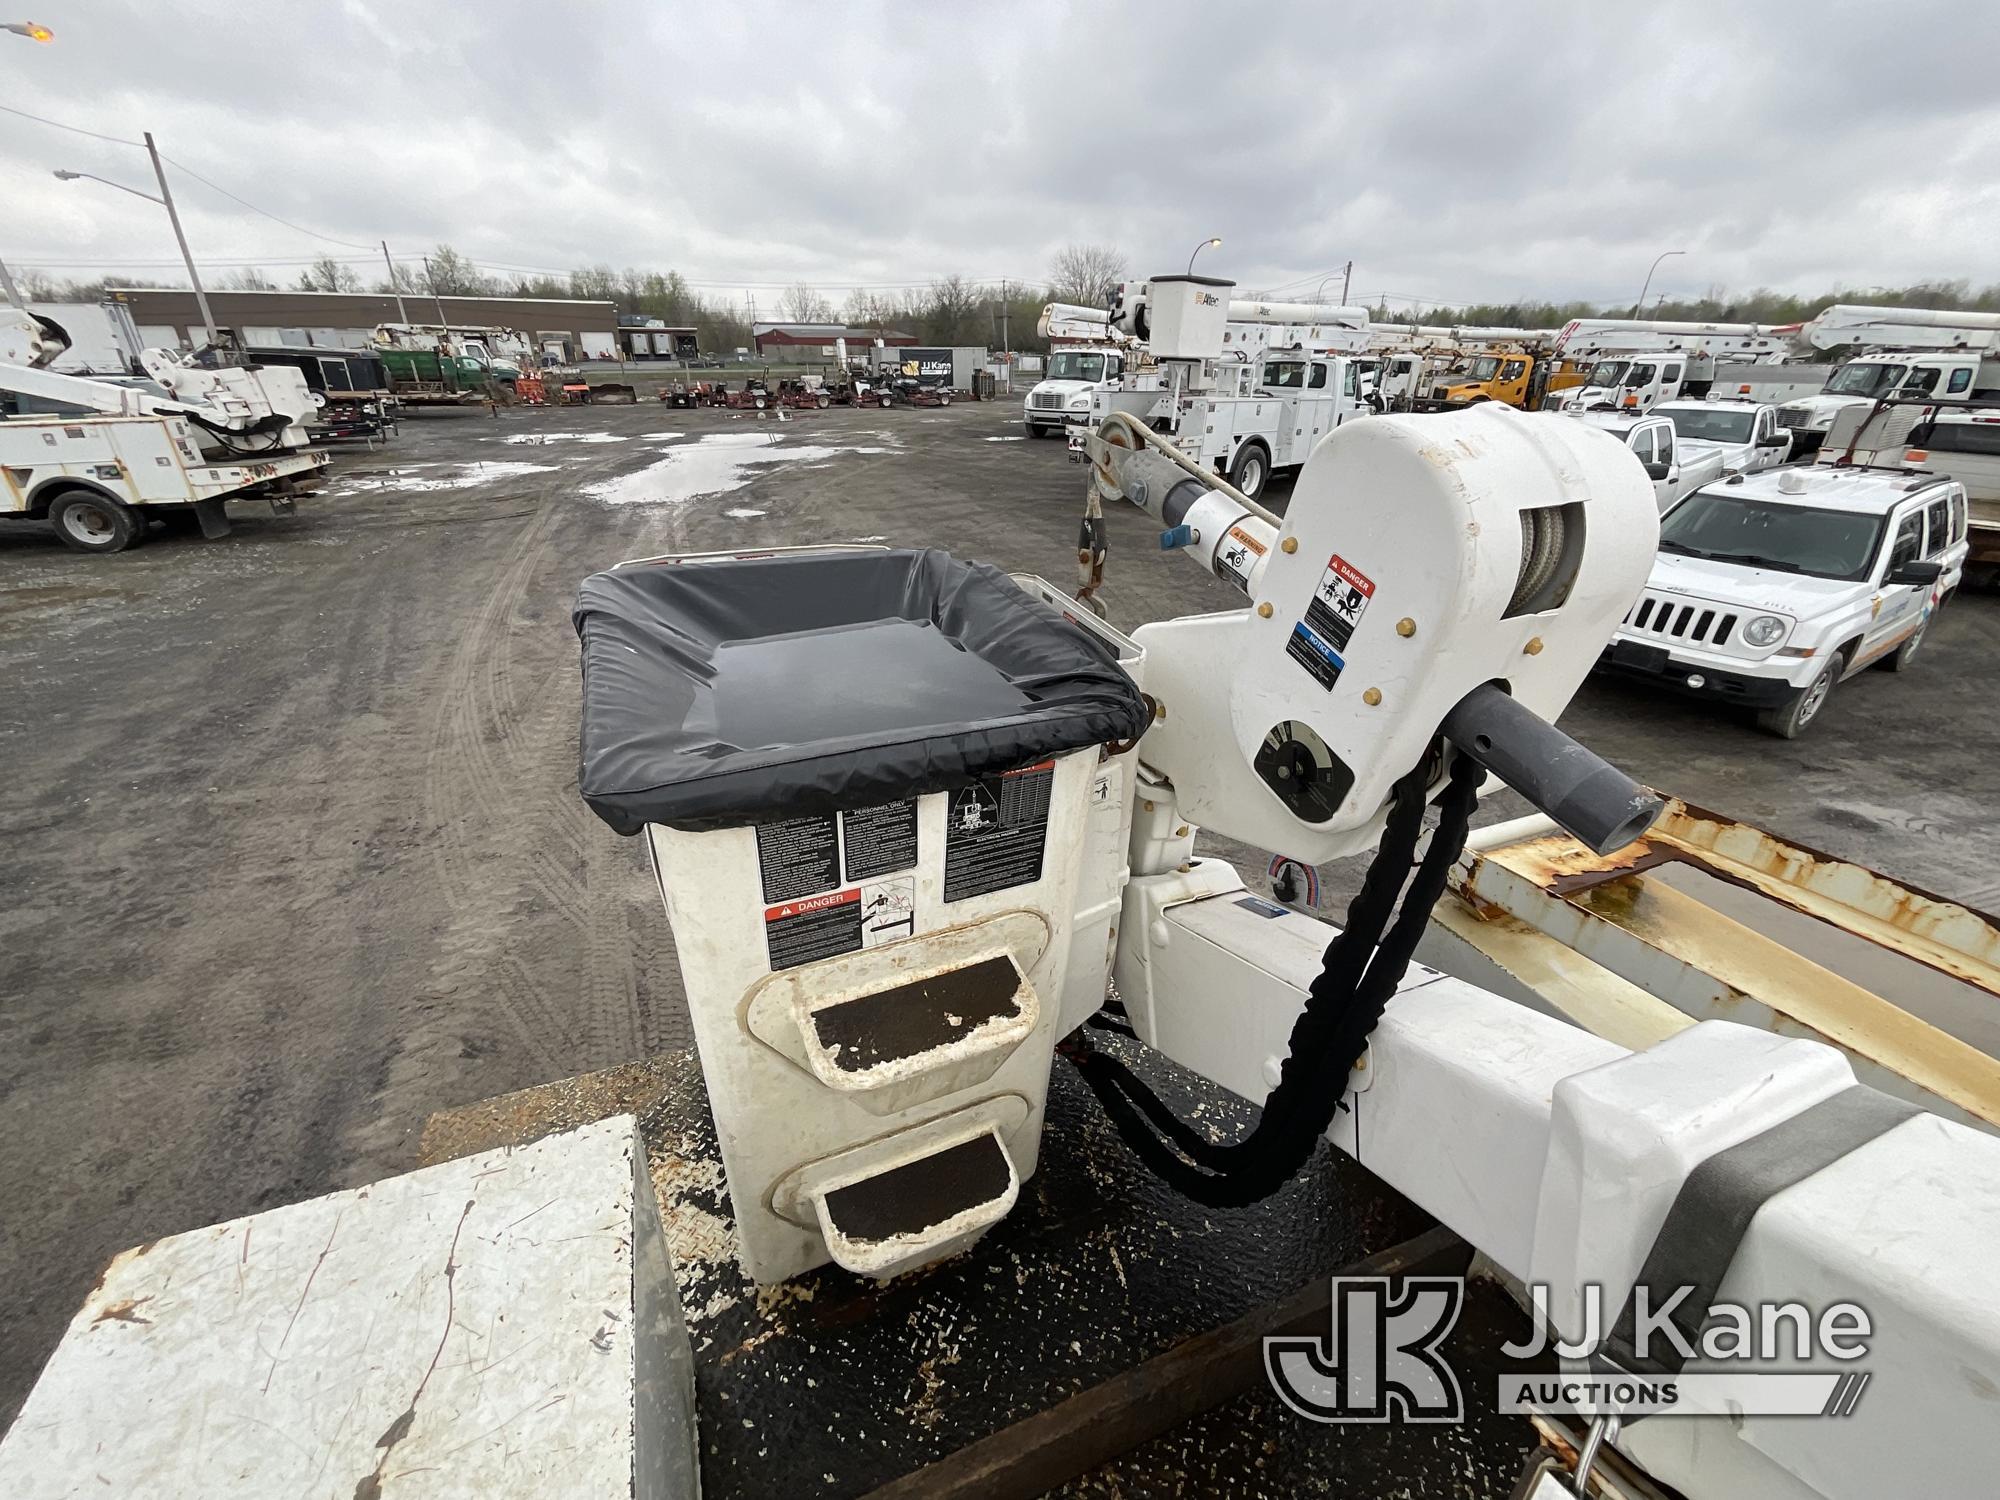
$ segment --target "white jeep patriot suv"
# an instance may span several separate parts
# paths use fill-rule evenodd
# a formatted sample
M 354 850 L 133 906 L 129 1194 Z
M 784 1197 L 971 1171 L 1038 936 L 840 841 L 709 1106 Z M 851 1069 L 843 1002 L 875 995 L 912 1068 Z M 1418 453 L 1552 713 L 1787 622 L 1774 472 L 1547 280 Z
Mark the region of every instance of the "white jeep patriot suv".
M 1599 659 L 1600 668 L 1657 682 L 1663 687 L 1754 708 L 1761 728 L 1794 739 L 1819 717 L 1838 683 L 1877 661 L 1899 672 L 1916 656 L 1931 618 L 1959 583 L 1967 550 L 1967 501 L 1962 484 L 1942 476 L 1881 468 L 1802 466 L 1716 481 L 1684 497 L 1661 520 L 1659 554 L 1646 587 Z

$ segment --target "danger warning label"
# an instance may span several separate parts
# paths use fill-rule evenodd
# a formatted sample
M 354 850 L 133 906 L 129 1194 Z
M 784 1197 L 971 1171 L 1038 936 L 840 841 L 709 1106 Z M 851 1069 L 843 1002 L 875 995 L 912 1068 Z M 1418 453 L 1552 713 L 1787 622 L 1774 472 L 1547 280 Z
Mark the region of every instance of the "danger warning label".
M 764 917 L 770 968 L 777 971 L 863 948 L 863 914 L 862 891 L 856 887 L 786 902 L 767 908 Z
M 1259 559 L 1268 553 L 1266 545 L 1241 526 L 1233 526 L 1218 547 L 1214 558 L 1214 572 L 1224 581 L 1247 590 L 1250 571 Z
M 1375 590 L 1375 585 L 1369 578 L 1338 555 L 1333 555 L 1323 573 L 1305 617 L 1305 622 L 1338 652 L 1345 652 Z
M 947 812 L 944 901 L 953 902 L 1011 887 L 1033 883 L 1041 878 L 1054 773 L 1053 760 L 981 779 L 951 793 Z

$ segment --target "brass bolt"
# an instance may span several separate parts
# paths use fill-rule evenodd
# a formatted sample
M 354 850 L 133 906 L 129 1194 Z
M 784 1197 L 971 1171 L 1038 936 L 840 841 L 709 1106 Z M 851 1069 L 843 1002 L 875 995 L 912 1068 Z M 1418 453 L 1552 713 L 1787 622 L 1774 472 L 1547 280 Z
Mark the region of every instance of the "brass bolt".
M 1382 700 L 1382 694 L 1378 688 L 1370 687 L 1362 695 L 1364 702 L 1371 707 L 1379 705 Z
M 1398 621 L 1396 628 L 1398 635 L 1405 638 L 1412 637 L 1416 631 L 1416 623 L 1413 618 L 1405 617 Z
M 1280 545 L 1281 551 L 1289 555 L 1297 551 L 1298 543 L 1296 537 L 1289 536 L 1282 539 Z
M 1179 838 L 1188 836 L 1189 828 L 1187 824 L 1182 824 L 1175 830 L 1175 837 Z
M 1365 1052 L 1354 1062 L 1354 1070 L 1358 1071 L 1367 1069 L 1368 1064 L 1368 1058 Z
M 1267 619 L 1273 616 L 1273 606 L 1270 602 L 1266 601 L 1258 604 L 1256 611 L 1258 617 Z
M 1155 706 L 1155 716 L 1156 720 L 1164 720 L 1167 716 L 1168 711 L 1165 702 L 1157 702 Z
M 1538 636 L 1530 639 L 1524 647 L 1524 653 L 1532 656 L 1540 654 L 1543 648 L 1543 640 Z
M 1143 801 L 1143 811 L 1150 813 L 1155 810 L 1155 803 L 1149 799 Z

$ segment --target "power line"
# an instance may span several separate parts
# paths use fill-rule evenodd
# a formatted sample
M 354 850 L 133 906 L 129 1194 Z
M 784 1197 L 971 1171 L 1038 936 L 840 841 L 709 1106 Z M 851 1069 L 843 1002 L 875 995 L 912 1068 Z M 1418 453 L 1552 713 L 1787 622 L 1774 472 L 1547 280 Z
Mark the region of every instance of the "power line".
M 375 246 L 342 241 L 295 224 L 263 209 L 162 153 L 163 159 L 197 181 L 248 209 L 289 229 L 306 236 L 351 249 L 373 251 Z
M 106 135 L 48 119 L 14 107 L 0 104 L 0 110 L 27 119 L 61 130 L 103 141 L 143 149 L 143 142 Z

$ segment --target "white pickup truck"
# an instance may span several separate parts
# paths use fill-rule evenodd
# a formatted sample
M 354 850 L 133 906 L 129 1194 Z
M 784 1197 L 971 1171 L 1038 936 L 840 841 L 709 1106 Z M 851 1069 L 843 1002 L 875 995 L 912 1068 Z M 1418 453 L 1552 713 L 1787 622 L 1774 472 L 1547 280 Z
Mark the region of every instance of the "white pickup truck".
M 1967 504 L 1963 486 L 1948 478 L 1875 468 L 1794 466 L 1773 472 L 1731 478 L 1691 494 L 1662 519 L 1658 557 L 1646 587 L 1599 658 L 1599 668 L 1756 711 L 1758 726 L 1783 738 L 1795 738 L 1819 718 L 1838 683 L 1877 661 L 1899 672 L 1916 656 L 1930 621 L 1960 582 L 1967 551 Z
M 1656 413 L 1641 414 L 1617 411 L 1570 412 L 1569 417 L 1612 433 L 1634 452 L 1652 481 L 1658 507 L 1663 514 L 1687 494 L 1725 475 L 1724 452 L 1712 444 L 1681 443 L 1673 419 Z
M 1722 455 L 1724 473 L 1750 473 L 1778 467 L 1790 461 L 1793 438 L 1788 430 L 1778 425 L 1776 405 L 1765 402 L 1713 395 L 1703 400 L 1678 400 L 1659 404 L 1652 409 L 1652 415 L 1665 417 L 1673 423 L 1681 450 L 1713 449 Z

